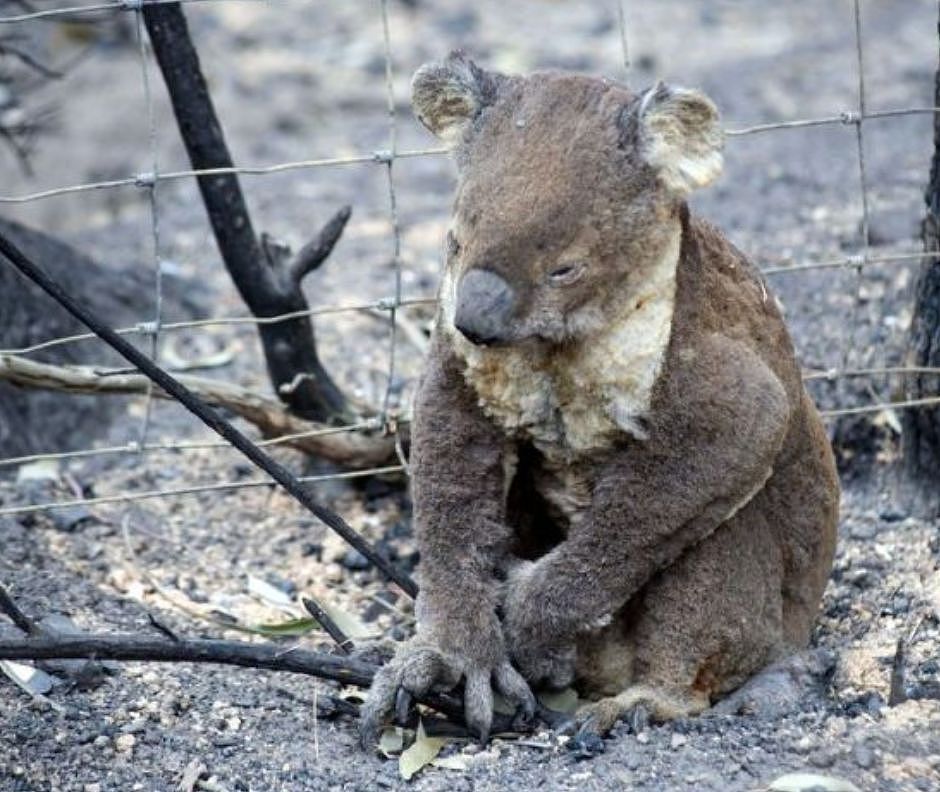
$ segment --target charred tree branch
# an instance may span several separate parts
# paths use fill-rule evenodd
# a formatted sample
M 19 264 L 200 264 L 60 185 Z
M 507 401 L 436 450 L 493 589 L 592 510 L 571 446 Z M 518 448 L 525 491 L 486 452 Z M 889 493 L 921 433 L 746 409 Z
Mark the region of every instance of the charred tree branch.
M 903 428 L 903 443 L 905 468 L 913 482 L 927 485 L 916 487 L 921 493 L 920 498 L 933 499 L 921 505 L 932 512 L 940 508 L 940 494 L 935 485 L 940 476 L 940 408 L 927 407 L 906 412 Z M 925 258 L 922 264 L 916 287 L 909 348 L 912 365 L 927 367 L 940 366 L 940 261 L 935 256 Z M 926 210 L 922 231 L 925 252 L 940 252 L 940 116 L 934 115 L 934 146 L 929 181 L 925 194 Z M 908 380 L 907 398 L 919 398 L 940 389 L 940 376 L 921 374 Z M 935 100 L 940 103 L 940 67 L 935 76 Z
M 251 218 L 236 174 L 198 176 L 198 184 L 222 258 L 243 300 L 255 316 L 269 317 L 309 308 L 298 279 L 266 256 L 252 226 Z M 181 6 L 177 4 L 144 4 L 142 11 L 153 49 L 169 93 L 181 135 L 194 169 L 232 168 L 233 164 Z M 258 328 L 274 390 L 301 417 L 322 422 L 349 422 L 353 418 L 345 398 L 321 364 L 316 349 L 312 322 L 307 317 Z M 338 223 L 334 217 L 321 236 L 325 239 L 335 237 L 323 254 L 324 259 L 341 232 L 346 219 Z M 283 388 L 295 382 L 297 387 Z

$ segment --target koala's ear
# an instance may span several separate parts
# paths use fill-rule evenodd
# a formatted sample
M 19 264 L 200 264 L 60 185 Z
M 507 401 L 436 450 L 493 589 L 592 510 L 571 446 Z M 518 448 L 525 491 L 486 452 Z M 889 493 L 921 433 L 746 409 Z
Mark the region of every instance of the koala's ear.
M 412 79 L 412 103 L 416 116 L 436 136 L 448 142 L 455 141 L 466 124 L 472 121 L 486 105 L 495 101 L 497 76 L 481 69 L 460 51 L 454 51 L 442 62 L 425 64 L 417 70 Z
M 664 184 L 679 195 L 685 195 L 714 181 L 722 170 L 723 133 L 720 126 L 718 109 L 708 97 L 697 91 L 670 86 L 661 82 L 644 92 L 639 99 L 636 119 L 641 153 L 645 160 L 657 170 Z

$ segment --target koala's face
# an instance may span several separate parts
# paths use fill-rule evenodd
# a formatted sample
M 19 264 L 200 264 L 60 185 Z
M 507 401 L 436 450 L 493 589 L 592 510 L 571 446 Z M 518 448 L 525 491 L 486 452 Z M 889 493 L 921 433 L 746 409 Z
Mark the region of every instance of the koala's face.
M 484 72 L 458 52 L 442 63 L 423 66 L 413 79 L 413 101 L 418 118 L 435 134 L 454 145 L 461 176 L 448 240 L 443 298 L 445 317 L 474 344 L 497 345 L 527 341 L 564 343 L 589 333 L 609 315 L 612 303 L 643 287 L 644 275 L 657 264 L 670 235 L 674 234 L 678 207 L 688 192 L 713 180 L 721 170 L 721 134 L 714 105 L 700 93 L 659 85 L 637 96 L 620 84 L 601 79 L 544 72 L 523 78 Z

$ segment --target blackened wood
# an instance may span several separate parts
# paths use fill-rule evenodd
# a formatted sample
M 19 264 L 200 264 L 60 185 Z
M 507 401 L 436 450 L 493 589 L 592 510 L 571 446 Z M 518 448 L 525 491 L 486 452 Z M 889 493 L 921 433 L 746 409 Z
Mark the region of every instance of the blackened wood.
M 940 496 L 940 431 L 940 408 L 924 407 L 906 411 L 903 426 L 903 452 L 906 471 L 929 501 L 925 506 L 931 511 L 936 510 Z M 940 259 L 933 256 L 924 258 L 917 281 L 909 346 L 911 365 L 926 367 L 940 367 Z M 923 224 L 922 233 L 925 252 L 940 252 L 940 114 L 934 114 L 934 148 L 925 200 L 927 209 Z M 908 378 L 907 399 L 935 396 L 940 392 L 940 376 L 924 374 Z M 940 106 L 940 67 L 935 76 L 935 106 Z M 940 24 L 938 24 L 938 42 L 940 42 Z
M 266 259 L 261 248 L 236 174 L 198 176 L 198 184 L 221 255 L 242 298 L 255 317 L 269 317 L 309 309 L 298 279 L 280 262 Z M 229 168 L 234 166 L 180 4 L 145 4 L 142 11 L 153 50 L 165 81 L 181 135 L 194 170 Z M 345 398 L 318 359 L 311 319 L 305 317 L 258 327 L 269 373 L 276 391 L 295 413 L 307 419 L 323 422 L 349 420 Z M 349 210 L 344 207 L 327 227 L 333 231 L 332 243 L 338 239 Z

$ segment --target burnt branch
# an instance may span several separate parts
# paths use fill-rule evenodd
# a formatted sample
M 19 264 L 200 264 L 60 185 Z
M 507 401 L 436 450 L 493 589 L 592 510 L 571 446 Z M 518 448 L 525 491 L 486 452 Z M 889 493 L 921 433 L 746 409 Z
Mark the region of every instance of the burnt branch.
M 32 262 L 5 236 L 0 233 L 0 252 L 25 276 L 34 282 L 73 316 L 158 386 L 189 410 L 206 425 L 230 443 L 252 462 L 271 477 L 320 520 L 366 557 L 389 579 L 395 582 L 411 597 L 417 595 L 417 586 L 411 578 L 400 570 L 350 527 L 339 514 L 315 500 L 304 485 L 288 470 L 261 449 L 196 395 L 89 311 L 74 300 L 54 281 Z
M 940 512 L 940 502 L 936 482 L 940 476 L 940 408 L 927 407 L 905 412 L 903 428 L 903 449 L 905 469 L 916 489 L 913 497 L 915 504 L 932 513 Z M 912 365 L 932 368 L 940 366 L 940 261 L 933 257 L 925 257 L 921 266 L 915 290 L 915 299 L 909 341 L 909 357 Z M 925 195 L 926 210 L 922 230 L 924 250 L 929 253 L 940 251 L 940 115 L 934 115 L 934 146 L 928 183 Z M 928 373 L 907 379 L 907 399 L 915 399 L 934 394 L 940 387 L 940 377 Z M 940 103 L 940 67 L 935 74 L 935 101 Z
M 351 215 L 351 207 L 345 206 L 323 227 L 317 236 L 302 248 L 288 265 L 287 270 L 292 282 L 299 285 L 305 276 L 317 269 L 330 254 L 333 248 L 338 241 Z
M 316 601 L 309 597 L 303 597 L 301 601 L 304 607 L 336 644 L 338 649 L 344 654 L 348 654 L 355 647 L 352 641 Z
M 258 317 L 267 317 L 309 309 L 298 279 L 283 269 L 280 260 L 268 258 L 255 233 L 248 209 L 236 174 L 198 176 L 199 189 L 224 263 L 248 308 Z M 178 4 L 144 4 L 142 12 L 154 52 L 168 90 L 180 133 L 194 170 L 230 168 L 233 164 L 182 9 Z M 322 422 L 347 422 L 353 418 L 346 399 L 323 367 L 317 354 L 312 323 L 308 316 L 276 324 L 258 326 L 269 374 L 276 392 L 298 416 Z M 345 219 L 336 226 L 336 217 L 321 234 L 325 240 L 334 232 L 330 250 L 341 232 Z
M 31 635 L 37 635 L 41 632 L 38 627 L 26 614 L 21 611 L 7 591 L 4 586 L 0 583 L 0 611 L 6 614 L 17 627 L 24 632 Z

